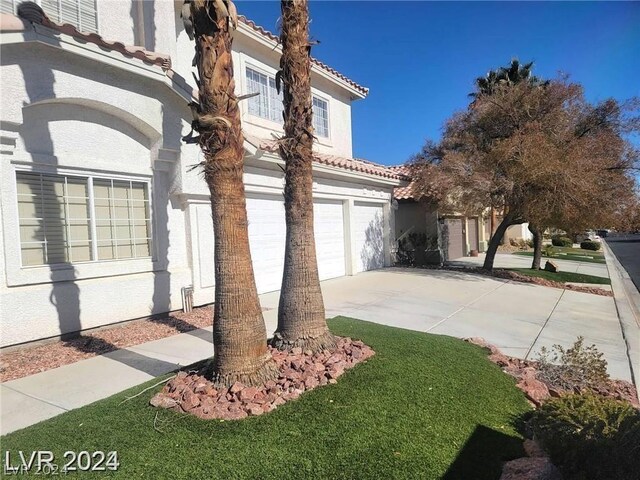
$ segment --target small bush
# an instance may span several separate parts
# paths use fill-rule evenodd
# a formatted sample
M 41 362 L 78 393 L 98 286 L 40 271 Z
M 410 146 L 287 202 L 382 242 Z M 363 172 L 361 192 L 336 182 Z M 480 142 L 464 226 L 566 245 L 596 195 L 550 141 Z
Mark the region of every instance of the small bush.
M 548 244 L 543 246 L 543 253 L 546 257 L 550 258 L 553 256 L 554 252 L 553 246 Z
M 535 435 L 550 455 L 554 463 L 561 469 L 565 479 L 592 479 L 605 480 L 637 478 L 640 467 L 640 412 L 626 403 L 589 394 L 573 394 L 550 400 L 533 413 L 531 424 Z
M 559 345 L 553 345 L 550 351 L 542 346 L 538 359 L 538 377 L 550 386 L 567 391 L 574 391 L 593 390 L 605 387 L 609 381 L 609 376 L 607 372 L 607 363 L 602 354 L 595 345 L 584 347 L 584 337 L 579 336 L 573 346 L 567 349 Z
M 587 250 L 598 251 L 601 247 L 601 246 L 600 242 L 594 241 L 584 241 L 580 243 L 580 248 L 583 249 Z
M 528 239 L 526 242 L 527 247 L 532 248 L 534 248 L 534 243 L 533 239 Z
M 552 238 L 552 244 L 553 246 L 566 247 L 570 247 L 573 245 L 573 241 L 570 238 L 562 236 L 560 237 L 556 237 Z

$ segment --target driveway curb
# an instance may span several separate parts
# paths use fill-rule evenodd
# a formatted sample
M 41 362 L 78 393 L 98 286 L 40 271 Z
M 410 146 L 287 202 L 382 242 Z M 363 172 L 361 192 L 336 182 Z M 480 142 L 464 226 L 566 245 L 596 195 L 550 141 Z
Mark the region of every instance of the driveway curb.
M 627 272 L 603 238 L 602 244 L 609 274 L 616 307 L 630 363 L 631 377 L 639 396 L 640 390 L 638 383 L 640 372 L 640 294 Z

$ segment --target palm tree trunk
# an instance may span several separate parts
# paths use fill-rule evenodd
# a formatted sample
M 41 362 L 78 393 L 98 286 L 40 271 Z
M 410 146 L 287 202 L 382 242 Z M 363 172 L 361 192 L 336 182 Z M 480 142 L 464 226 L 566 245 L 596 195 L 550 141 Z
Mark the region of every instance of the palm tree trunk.
M 486 254 L 484 263 L 482 269 L 492 272 L 497 250 L 500 245 L 508 227 L 523 222 L 516 220 L 510 213 L 506 213 L 490 240 Z
M 248 226 L 243 178 L 243 138 L 237 99 L 234 92 L 235 88 L 231 52 L 230 13 L 234 8 L 230 1 L 193 0 L 190 11 L 196 40 L 196 62 L 200 79 L 199 102 L 196 109 L 194 126 L 200 133 L 199 142 L 204 154 L 204 175 L 210 191 L 215 242 L 215 296 L 213 329 L 214 353 L 210 374 L 216 384 L 229 385 L 237 381 L 254 385 L 276 376 L 275 363 L 268 351 L 265 325 L 256 289 L 248 237 Z
M 542 248 L 542 240 L 543 242 L 542 229 L 535 226 L 530 223 L 528 226 L 529 231 L 532 233 L 533 237 L 534 254 L 533 255 L 532 266 L 531 268 L 535 270 L 540 270 L 541 266 Z
M 283 0 L 281 4 L 282 26 L 281 40 L 283 52 L 280 63 L 284 97 L 284 135 L 279 144 L 280 154 L 285 161 L 285 184 L 284 195 L 285 203 L 286 237 L 283 277 L 279 305 L 277 330 L 271 344 L 284 351 L 297 347 L 314 351 L 335 348 L 335 339 L 328 330 L 318 272 L 314 235 L 312 185 L 312 104 L 310 74 L 310 48 L 308 34 L 309 17 L 307 0 Z

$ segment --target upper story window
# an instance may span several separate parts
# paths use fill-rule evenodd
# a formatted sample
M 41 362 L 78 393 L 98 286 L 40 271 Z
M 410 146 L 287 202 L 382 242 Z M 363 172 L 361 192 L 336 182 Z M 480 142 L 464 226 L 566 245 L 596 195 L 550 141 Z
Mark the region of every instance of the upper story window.
M 278 94 L 274 78 L 247 67 L 246 74 L 248 92 L 259 92 L 259 95 L 250 98 L 248 108 L 250 114 L 276 122 L 283 123 L 283 98 L 282 93 Z
M 275 77 L 270 76 L 247 67 L 246 71 L 247 89 L 248 93 L 252 93 L 259 92 L 260 94 L 254 97 L 248 98 L 248 111 L 252 115 L 282 124 L 283 122 L 283 97 L 282 93 L 278 94 L 275 82 Z M 313 98 L 313 124 L 315 133 L 317 136 L 329 138 L 329 121 L 328 102 L 314 95 Z
M 313 96 L 313 123 L 314 131 L 317 136 L 328 138 L 329 136 L 329 121 L 328 102 L 318 97 Z
M 54 175 L 25 172 L 16 172 L 22 266 L 33 266 L 122 259 L 151 257 L 151 224 L 147 182 L 61 175 Z
M 98 32 L 96 0 L 34 0 L 54 23 L 68 23 L 75 26 L 79 31 L 86 32 Z M 0 0 L 0 11 L 4 13 L 16 14 L 17 6 L 24 0 Z

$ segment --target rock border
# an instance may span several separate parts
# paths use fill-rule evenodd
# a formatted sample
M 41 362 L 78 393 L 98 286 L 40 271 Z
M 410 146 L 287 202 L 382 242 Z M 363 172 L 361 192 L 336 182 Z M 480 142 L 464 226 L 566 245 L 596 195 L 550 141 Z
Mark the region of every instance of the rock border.
M 227 388 L 217 387 L 203 376 L 201 372 L 180 372 L 165 385 L 163 389 L 149 400 L 152 406 L 169 409 L 179 412 L 191 414 L 203 419 L 237 420 L 270 412 L 289 401 L 296 399 L 305 392 L 325 385 L 337 383 L 337 379 L 347 370 L 375 355 L 372 348 L 360 341 L 345 337 L 336 337 L 338 347 L 332 351 L 327 350 L 314 354 L 310 351 L 303 352 L 301 348 L 295 348 L 288 352 L 282 352 L 269 346 L 269 350 L 279 369 L 279 376 L 258 386 L 247 386 L 238 382 Z

